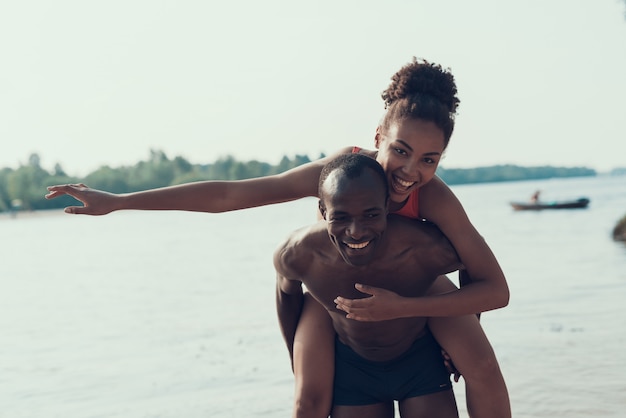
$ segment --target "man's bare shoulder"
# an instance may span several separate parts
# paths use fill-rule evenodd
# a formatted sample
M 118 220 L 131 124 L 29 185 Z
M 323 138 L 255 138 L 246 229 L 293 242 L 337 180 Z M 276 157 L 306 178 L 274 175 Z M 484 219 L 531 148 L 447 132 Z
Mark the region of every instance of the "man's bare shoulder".
M 274 263 L 276 268 L 280 271 L 285 273 L 289 271 L 293 272 L 306 270 L 311 263 L 317 258 L 320 251 L 327 246 L 328 238 L 325 225 L 325 221 L 320 221 L 314 224 L 300 228 L 292 232 L 278 247 L 274 254 Z
M 434 240 L 447 239 L 438 227 L 433 223 L 426 220 L 413 219 L 391 213 L 388 217 L 388 228 L 391 228 L 394 232 L 394 234 L 399 234 L 398 236 L 408 240 L 410 236 L 413 239 L 429 239 Z
M 460 268 L 461 266 L 457 253 L 452 244 L 439 228 L 434 223 L 424 220 L 411 219 L 396 215 L 389 215 L 388 228 L 387 233 L 391 233 L 392 241 L 398 252 L 403 252 L 406 254 L 412 254 L 419 259 L 438 260 L 441 264 L 452 267 Z

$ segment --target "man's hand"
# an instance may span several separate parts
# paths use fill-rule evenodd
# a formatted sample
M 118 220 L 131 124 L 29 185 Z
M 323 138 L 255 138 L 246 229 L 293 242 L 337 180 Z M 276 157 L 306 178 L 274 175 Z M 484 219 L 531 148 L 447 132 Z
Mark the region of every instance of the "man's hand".
M 51 199 L 64 195 L 69 195 L 83 203 L 84 206 L 69 206 L 64 209 L 65 213 L 75 214 L 104 215 L 116 210 L 115 204 L 118 197 L 114 194 L 94 189 L 90 189 L 84 184 L 71 184 L 48 186 L 48 193 L 44 198 Z
M 403 317 L 401 309 L 402 302 L 406 299 L 394 292 L 384 289 L 356 283 L 355 288 L 361 292 L 371 296 L 360 299 L 349 299 L 339 296 L 334 300 L 337 308 L 347 313 L 346 318 L 353 319 L 359 321 L 378 321 L 394 319 Z

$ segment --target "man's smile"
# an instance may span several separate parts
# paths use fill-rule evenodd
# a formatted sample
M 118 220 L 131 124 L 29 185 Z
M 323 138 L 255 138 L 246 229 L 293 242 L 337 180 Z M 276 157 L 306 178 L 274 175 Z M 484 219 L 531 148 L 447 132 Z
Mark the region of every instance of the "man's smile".
M 367 242 L 357 243 L 350 243 L 344 242 L 345 245 L 351 249 L 362 249 L 369 245 L 369 243 L 372 241 L 365 241 Z

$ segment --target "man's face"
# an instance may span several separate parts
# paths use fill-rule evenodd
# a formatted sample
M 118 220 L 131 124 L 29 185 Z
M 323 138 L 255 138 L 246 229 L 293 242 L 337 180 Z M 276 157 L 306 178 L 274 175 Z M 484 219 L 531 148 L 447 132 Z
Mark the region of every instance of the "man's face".
M 338 170 L 330 174 L 324 183 L 322 199 L 320 205 L 327 223 L 327 228 L 330 239 L 339 252 L 346 263 L 355 266 L 363 266 L 371 262 L 376 253 L 376 249 L 386 228 L 387 222 L 387 202 L 384 186 L 380 177 L 375 175 L 370 169 L 366 169 L 358 178 L 348 179 Z

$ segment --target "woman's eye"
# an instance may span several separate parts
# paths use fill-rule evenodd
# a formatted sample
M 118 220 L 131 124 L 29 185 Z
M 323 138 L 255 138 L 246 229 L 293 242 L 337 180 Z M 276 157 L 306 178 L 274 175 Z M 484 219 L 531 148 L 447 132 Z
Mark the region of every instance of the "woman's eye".
M 398 154 L 405 155 L 406 155 L 406 153 L 403 149 L 397 148 L 395 150 Z

